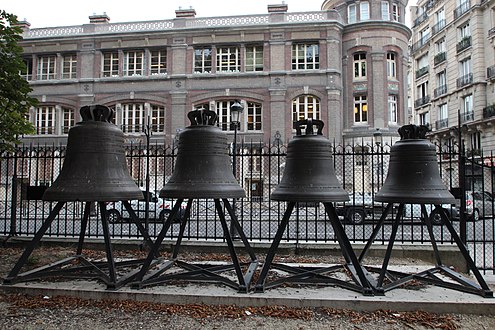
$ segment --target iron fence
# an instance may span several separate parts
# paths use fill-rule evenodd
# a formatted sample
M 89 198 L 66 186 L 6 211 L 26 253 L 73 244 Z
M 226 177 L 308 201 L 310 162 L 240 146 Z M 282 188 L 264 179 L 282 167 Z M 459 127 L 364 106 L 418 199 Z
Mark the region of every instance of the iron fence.
M 452 217 L 453 223 L 481 269 L 493 271 L 495 254 L 493 189 L 495 157 L 471 152 L 460 158 L 457 146 L 449 140 L 438 145 L 438 162 L 442 180 L 460 201 L 454 205 L 443 205 Z M 56 203 L 41 201 L 42 193 L 57 177 L 62 167 L 65 151 L 65 146 L 45 146 L 25 145 L 17 148 L 15 152 L 2 155 L 0 166 L 0 234 L 6 236 L 33 236 Z M 373 200 L 376 193 L 383 185 L 388 171 L 390 144 L 367 144 L 363 140 L 352 144 L 333 146 L 333 165 L 337 177 L 349 193 L 350 202 L 335 204 L 349 238 L 354 243 L 365 243 L 370 236 L 386 205 Z M 246 192 L 246 197 L 235 201 L 235 211 L 246 235 L 252 241 L 272 241 L 286 207 L 285 203 L 271 200 L 270 195 L 282 178 L 285 165 L 286 145 L 260 143 L 239 144 L 235 154 L 236 160 L 236 177 Z M 147 227 L 151 237 L 156 237 L 162 228 L 163 220 L 176 201 L 159 198 L 159 192 L 172 173 L 177 155 L 174 146 L 133 144 L 126 146 L 127 163 L 130 174 L 140 188 L 150 193 L 149 213 L 146 218 L 144 201 L 135 201 L 131 204 Z M 295 243 L 310 242 L 337 242 L 322 205 L 299 202 L 292 215 L 284 239 Z M 223 232 L 215 211 L 213 200 L 199 199 L 194 201 L 184 238 L 194 240 L 223 240 Z M 83 213 L 82 202 L 69 202 L 64 207 L 45 236 L 60 237 L 78 237 Z M 396 242 L 411 244 L 430 244 L 428 233 L 421 220 L 421 213 L 417 205 L 406 205 L 403 223 L 398 232 Z M 127 218 L 121 203 L 107 203 L 107 211 L 114 210 L 120 216 L 112 218 L 111 233 L 112 238 L 135 239 L 141 237 L 137 229 Z M 103 232 L 96 205 L 92 210 L 86 236 L 95 238 L 102 237 Z M 452 244 L 450 235 L 444 226 L 435 226 L 434 230 L 438 243 Z M 375 240 L 376 244 L 387 244 L 391 227 L 386 224 Z M 173 225 L 167 236 L 172 239 L 178 235 L 179 225 Z M 464 197 L 460 196 L 461 186 L 466 192 Z M 461 207 L 465 211 L 459 216 Z

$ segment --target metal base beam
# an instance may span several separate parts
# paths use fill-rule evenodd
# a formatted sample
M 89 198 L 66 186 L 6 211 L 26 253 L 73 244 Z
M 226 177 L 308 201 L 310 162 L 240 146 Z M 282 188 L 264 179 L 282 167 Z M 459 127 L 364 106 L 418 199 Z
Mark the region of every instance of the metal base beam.
M 439 205 L 435 205 L 435 211 L 441 215 L 444 224 L 447 228 L 460 251 L 468 266 L 468 270 L 473 273 L 477 281 L 477 283 L 444 265 L 441 260 L 436 240 L 433 231 L 433 226 L 431 220 L 426 211 L 425 205 L 421 203 L 422 220 L 427 227 L 436 262 L 436 266 L 428 270 L 413 274 L 406 273 L 388 270 L 388 266 L 395 241 L 398 227 L 403 218 L 404 203 L 400 203 L 398 209 L 397 215 L 392 225 L 392 230 L 384 260 L 381 268 L 367 267 L 370 272 L 374 272 L 379 274 L 378 278 L 374 285 L 377 292 L 386 292 L 393 289 L 404 286 L 411 281 L 418 281 L 433 285 L 468 293 L 477 294 L 483 297 L 493 297 L 493 293 L 488 286 L 451 223 L 451 221 L 443 208 Z M 383 227 L 384 221 L 392 208 L 393 203 L 389 203 L 386 208 L 359 258 L 361 264 L 378 233 Z M 443 278 L 437 276 L 441 274 Z
M 133 287 L 138 289 L 154 285 L 163 284 L 175 280 L 181 280 L 191 282 L 198 282 L 219 283 L 235 289 L 239 292 L 246 293 L 249 291 L 251 282 L 255 271 L 258 265 L 258 261 L 251 246 L 238 221 L 234 211 L 227 199 L 222 199 L 223 204 L 227 210 L 231 219 L 231 223 L 235 228 L 243 243 L 244 247 L 251 258 L 250 262 L 240 264 L 233 241 L 231 231 L 228 227 L 226 219 L 220 199 L 214 199 L 215 203 L 216 211 L 219 217 L 227 244 L 232 262 L 225 265 L 220 265 L 188 263 L 177 259 L 179 254 L 180 247 L 189 216 L 193 199 L 189 199 L 179 233 L 172 255 L 172 259 L 157 258 L 161 244 L 166 234 L 170 228 L 172 221 L 178 212 L 183 199 L 179 199 L 175 205 L 153 245 L 140 271 L 132 284 Z M 234 270 L 237 281 L 230 279 L 221 273 L 230 272 Z M 184 271 L 174 272 L 167 272 L 174 266 L 182 269 Z
M 116 289 L 128 283 L 136 276 L 137 272 L 134 269 L 118 279 L 117 270 L 126 271 L 131 267 L 135 268 L 143 264 L 144 260 L 134 260 L 119 262 L 115 262 L 113 255 L 105 202 L 99 202 L 101 218 L 105 243 L 106 261 L 98 262 L 94 262 L 89 260 L 82 255 L 85 234 L 89 218 L 91 202 L 86 202 L 79 237 L 77 251 L 75 256 L 69 257 L 45 266 L 21 273 L 20 272 L 34 250 L 38 245 L 55 218 L 66 202 L 58 202 L 40 228 L 33 239 L 26 247 L 23 253 L 2 284 L 6 285 L 48 278 L 84 278 L 101 280 L 106 284 L 108 289 Z M 137 226 L 139 231 L 150 245 L 152 244 L 151 239 L 127 201 L 123 201 L 130 214 L 132 220 Z
M 288 283 L 333 285 L 358 292 L 364 295 L 370 296 L 375 294 L 372 284 L 369 282 L 374 280 L 363 267 L 361 267 L 343 227 L 339 220 L 334 207 L 330 202 L 323 203 L 328 216 L 336 235 L 344 257 L 346 262 L 345 264 L 326 267 L 294 267 L 273 262 L 278 246 L 287 227 L 290 216 L 295 206 L 295 202 L 289 202 L 286 210 L 277 232 L 268 252 L 259 277 L 255 287 L 255 292 L 264 292 L 265 289 L 273 288 Z M 266 283 L 267 276 L 270 269 L 276 269 L 281 270 L 291 275 Z M 346 281 L 332 276 L 335 272 L 350 274 L 350 280 Z

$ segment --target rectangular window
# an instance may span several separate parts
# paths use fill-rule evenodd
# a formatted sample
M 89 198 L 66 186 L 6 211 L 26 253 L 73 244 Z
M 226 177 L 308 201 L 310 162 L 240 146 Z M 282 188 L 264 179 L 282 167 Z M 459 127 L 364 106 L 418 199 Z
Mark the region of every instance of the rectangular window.
M 250 131 L 261 131 L 262 129 L 262 107 L 260 103 L 247 102 L 247 130 Z
M 25 58 L 24 57 L 23 62 L 25 66 L 25 69 L 21 70 L 20 72 L 21 78 L 22 76 L 25 80 L 30 81 L 32 80 L 33 70 L 33 63 L 32 58 Z
M 437 54 L 440 53 L 442 53 L 446 51 L 446 45 L 445 38 L 443 38 L 437 42 L 436 43 L 436 50 Z
M 103 54 L 103 58 L 102 59 L 103 63 L 102 68 L 102 76 L 105 77 L 118 77 L 119 75 L 119 55 L 117 51 L 113 52 L 108 52 Z
M 63 60 L 62 75 L 62 79 L 76 79 L 77 77 L 77 55 L 75 54 L 70 54 L 68 55 L 64 55 Z
M 319 44 L 292 44 L 292 70 L 306 70 L 319 69 Z
M 470 25 L 471 24 L 467 23 L 466 24 L 459 28 L 459 40 L 463 40 L 461 39 L 469 37 L 471 36 Z
M 367 96 L 355 96 L 354 99 L 354 119 L 355 123 L 366 123 L 367 121 Z
M 202 47 L 204 48 L 196 48 L 194 51 L 194 73 L 211 73 L 212 67 L 212 49 L 207 47 Z
M 364 53 L 354 54 L 354 77 L 356 80 L 361 79 L 365 79 L 366 77 L 366 54 Z
M 56 78 L 56 57 L 55 55 L 52 55 L 48 56 L 40 56 L 38 59 L 38 64 L 37 79 L 40 80 L 51 80 Z
M 220 101 L 216 102 L 216 109 L 218 117 L 218 124 L 220 128 L 224 131 L 230 131 L 231 129 L 230 107 L 233 102 L 234 101 Z M 241 118 L 240 121 L 242 122 Z
M 125 133 L 139 133 L 143 132 L 143 129 L 145 121 L 145 115 L 144 104 L 134 103 L 136 104 L 126 104 L 122 105 L 122 131 Z
M 151 118 L 150 116 L 151 124 L 150 122 L 152 132 L 160 133 L 164 133 L 165 129 L 165 111 L 164 107 L 162 107 L 155 105 L 151 105 Z
M 387 74 L 388 78 L 395 78 L 397 77 L 396 68 L 396 55 L 393 53 L 387 53 Z
M 356 5 L 354 4 L 350 4 L 348 7 L 348 22 L 349 24 L 356 23 L 357 19 L 356 10 Z
M 54 106 L 42 106 L 37 109 L 36 118 L 36 124 L 37 134 L 55 134 L 56 120 L 56 110 Z
M 365 1 L 361 2 L 360 3 L 360 19 L 361 21 L 368 20 L 370 19 L 369 4 L 369 2 Z
M 263 71 L 263 46 L 247 46 L 245 50 L 245 71 L 248 72 L 259 71 Z
M 399 22 L 400 18 L 400 8 L 396 3 L 392 4 L 392 20 L 396 22 Z
M 440 120 L 444 120 L 448 118 L 448 108 L 447 103 L 446 103 L 439 105 L 439 118 Z
M 217 47 L 216 60 L 217 58 L 216 64 L 216 68 L 217 72 L 236 72 L 240 71 L 240 52 L 239 48 L 235 47 Z
M 153 50 L 149 52 L 151 57 L 150 62 L 150 73 L 151 75 L 155 75 L 166 74 L 167 72 L 167 54 L 166 50 Z
M 473 112 L 473 97 L 472 95 L 468 95 L 462 99 L 463 101 L 463 110 L 464 114 L 468 114 Z
M 429 126 L 430 126 L 430 115 L 429 111 L 427 112 L 426 112 L 419 114 L 419 121 L 420 125 Z
M 398 117 L 397 104 L 398 104 L 396 95 L 389 95 L 388 98 L 389 121 L 391 123 L 397 123 L 398 121 Z
M 390 19 L 390 15 L 389 2 L 387 1 L 382 1 L 381 4 L 382 20 L 389 21 Z
M 65 108 L 62 110 L 63 114 L 63 121 L 62 134 L 68 134 L 70 128 L 74 126 L 75 122 L 74 110 Z
M 468 75 L 472 72 L 471 69 L 472 65 L 471 64 L 471 60 L 472 59 L 468 58 L 461 61 L 460 60 L 459 67 L 459 76 L 462 77 Z
M 125 51 L 124 53 L 124 57 L 123 76 L 139 76 L 143 75 L 144 51 Z

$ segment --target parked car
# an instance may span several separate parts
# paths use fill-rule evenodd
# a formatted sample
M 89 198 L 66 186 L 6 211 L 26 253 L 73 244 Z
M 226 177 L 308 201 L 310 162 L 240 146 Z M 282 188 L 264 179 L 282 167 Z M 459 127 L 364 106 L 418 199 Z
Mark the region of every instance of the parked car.
M 490 192 L 484 191 L 480 192 L 476 191 L 466 191 L 466 211 L 468 215 L 468 219 L 471 220 L 476 221 L 480 219 L 493 217 L 494 207 L 494 202 L 493 197 Z
M 371 193 L 363 193 L 357 192 L 353 194 L 349 194 L 349 201 L 342 203 L 337 203 L 336 209 L 339 216 L 343 216 L 345 221 L 354 224 L 363 224 L 366 218 L 370 216 L 373 212 L 375 206 L 381 205 L 381 203 L 373 203 L 373 199 Z
M 423 215 L 421 211 L 421 204 L 405 204 L 404 211 L 404 217 L 409 218 L 418 219 L 422 219 Z M 443 224 L 443 220 L 438 209 L 436 209 L 434 205 L 430 204 L 425 204 L 426 211 L 433 225 L 439 225 Z M 441 204 L 442 208 L 446 213 L 450 220 L 458 219 L 460 214 L 459 207 L 455 204 Z
M 160 198 L 156 192 L 149 192 L 149 220 L 153 222 L 165 222 L 171 212 L 176 201 L 174 200 Z M 124 206 L 122 202 L 111 202 L 107 207 L 107 217 L 110 223 L 115 223 L 127 221 L 130 221 L 130 216 L 127 210 Z M 143 191 L 143 198 L 138 200 L 133 200 L 129 201 L 133 210 L 140 220 L 144 220 L 146 213 L 146 206 L 145 191 Z M 183 220 L 185 213 L 187 202 L 183 202 L 178 214 L 174 219 L 174 223 L 178 223 Z

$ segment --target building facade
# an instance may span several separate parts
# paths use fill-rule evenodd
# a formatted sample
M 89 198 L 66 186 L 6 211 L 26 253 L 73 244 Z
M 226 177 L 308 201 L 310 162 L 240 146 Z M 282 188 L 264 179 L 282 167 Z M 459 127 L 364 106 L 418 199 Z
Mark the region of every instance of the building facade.
M 116 109 L 115 123 L 126 133 L 128 143 L 142 141 L 146 130 L 151 131 L 151 139 L 167 144 L 171 144 L 179 131 L 189 125 L 186 114 L 193 109 L 207 107 L 219 113 L 219 126 L 231 135 L 230 106 L 238 99 L 244 107 L 237 139 L 241 141 L 270 141 L 276 138 L 285 143 L 292 137 L 292 122 L 302 118 L 322 119 L 325 123 L 325 135 L 341 144 L 357 138 L 372 140 L 378 130 L 380 135 L 396 137 L 397 127 L 407 122 L 407 61 L 410 32 L 404 20 L 407 1 L 325 1 L 318 12 L 289 13 L 287 5 L 268 5 L 268 14 L 226 17 L 197 18 L 194 9 L 177 10 L 175 19 L 159 21 L 112 23 L 106 14 L 91 16 L 88 25 L 32 29 L 27 22 L 20 22 L 24 29 L 23 47 L 27 71 L 22 73 L 33 88 L 32 95 L 40 101 L 39 107 L 31 109 L 30 119 L 36 128 L 36 135 L 23 138 L 28 142 L 64 144 L 70 127 L 80 120 L 78 110 L 81 106 L 97 103 Z
M 495 124 L 495 0 L 458 0 L 454 1 L 436 0 L 421 0 L 411 10 L 413 23 L 412 52 L 412 82 L 411 91 L 414 101 L 414 119 L 416 123 L 429 125 L 431 129 L 430 137 L 442 145 L 454 144 L 463 139 L 467 154 L 476 157 L 483 155 L 488 156 L 495 147 L 494 122 Z M 490 157 L 485 161 L 492 163 Z

